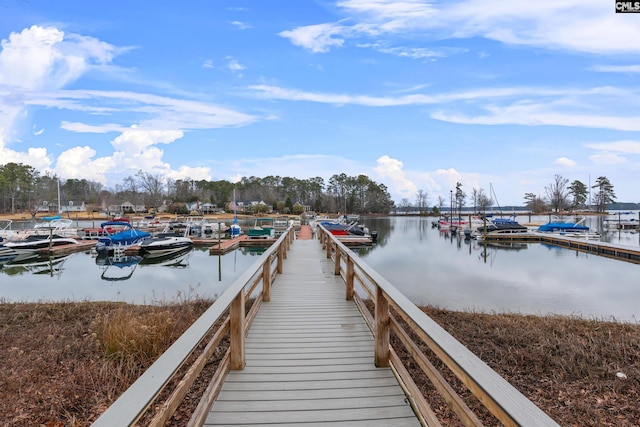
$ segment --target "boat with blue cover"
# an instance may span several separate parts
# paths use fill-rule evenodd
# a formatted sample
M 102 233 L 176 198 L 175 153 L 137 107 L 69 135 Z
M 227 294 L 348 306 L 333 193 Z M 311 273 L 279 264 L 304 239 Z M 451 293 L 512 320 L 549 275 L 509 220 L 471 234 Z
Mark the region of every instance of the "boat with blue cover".
M 477 229 L 470 234 L 470 236 L 480 240 L 488 236 L 501 235 L 523 234 L 529 231 L 527 227 L 519 223 L 515 219 L 509 218 L 491 218 L 485 226 L 478 227 Z
M 101 228 L 106 231 L 103 236 L 99 238 L 95 248 L 98 253 L 109 253 L 119 250 L 123 250 L 129 247 L 140 243 L 145 239 L 151 236 L 150 232 L 134 228 L 129 222 L 112 221 L 108 221 L 101 224 Z M 107 230 L 117 229 L 120 230 L 112 234 Z
M 588 226 L 581 224 L 584 220 L 584 219 L 577 222 L 551 221 L 538 227 L 537 232 L 562 235 L 562 236 L 595 239 L 600 239 L 600 234 L 597 230 L 593 230 Z

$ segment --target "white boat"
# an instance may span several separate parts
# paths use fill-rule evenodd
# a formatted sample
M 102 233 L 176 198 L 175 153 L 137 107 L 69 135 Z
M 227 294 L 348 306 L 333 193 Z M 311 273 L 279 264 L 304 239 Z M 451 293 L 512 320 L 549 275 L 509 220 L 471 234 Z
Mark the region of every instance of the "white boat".
M 0 222 L 0 241 L 4 240 L 7 241 L 14 240 L 20 233 L 20 231 L 12 229 L 12 220 L 8 219 L 2 219 Z
M 3 244 L 19 253 L 31 252 L 36 253 L 41 249 L 46 249 L 50 247 L 68 245 L 72 245 L 80 243 L 75 239 L 70 237 L 62 236 L 58 234 L 33 234 L 27 233 L 23 238 L 6 242 Z
M 188 237 L 189 233 L 189 228 L 187 227 L 182 233 L 171 231 L 167 228 L 162 232 L 146 238 L 139 243 L 140 249 L 143 254 L 152 254 L 156 256 L 166 255 L 193 247 L 193 241 Z
M 44 217 L 42 222 L 37 223 L 33 227 L 32 232 L 36 234 L 48 234 L 52 231 L 59 235 L 67 237 L 78 237 L 78 229 L 72 227 L 73 223 L 71 219 L 60 218 L 60 215 L 59 215 L 54 217 Z
M 11 240 L 6 242 L 5 245 L 19 253 L 31 252 L 35 253 L 41 249 L 45 249 L 56 246 L 79 244 L 73 236 L 73 232 L 68 230 L 73 221 L 61 219 L 58 215 L 56 217 L 44 218 L 42 223 L 38 223 L 31 229 L 15 234 Z
M 540 225 L 536 231 L 540 233 L 560 235 L 565 237 L 584 238 L 590 240 L 599 240 L 601 236 L 597 230 L 592 229 L 588 226 L 581 224 L 585 221 L 585 217 L 576 223 L 560 221 L 551 221 L 546 224 Z
M 228 226 L 221 222 L 215 222 L 206 220 L 201 225 L 201 236 L 205 238 L 217 238 L 223 235 L 229 228 Z

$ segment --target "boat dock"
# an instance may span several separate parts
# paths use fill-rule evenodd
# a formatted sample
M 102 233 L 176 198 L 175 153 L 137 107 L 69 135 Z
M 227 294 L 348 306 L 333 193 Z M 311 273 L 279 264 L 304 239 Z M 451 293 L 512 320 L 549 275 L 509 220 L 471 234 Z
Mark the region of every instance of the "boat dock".
M 531 232 L 527 233 L 501 234 L 488 234 L 483 236 L 483 240 L 487 242 L 514 242 L 537 243 L 545 243 L 564 248 L 630 262 L 640 264 L 640 249 L 596 240 L 588 240 L 583 238 L 579 238 L 536 232 Z
M 213 362 L 216 372 L 205 379 L 208 386 L 188 421 L 189 426 L 267 425 L 272 426 L 432 426 L 449 425 L 452 416 L 463 425 L 494 425 L 529 425 L 556 427 L 557 423 L 431 319 L 327 230 L 319 228 L 316 240 L 308 230 L 301 230 L 296 239 L 294 228 L 290 228 L 216 299 L 213 305 L 94 422 L 93 427 L 135 425 L 145 415 L 145 425 L 166 425 L 206 365 Z
M 54 246 L 50 248 L 39 249 L 38 252 L 39 255 L 48 256 L 55 256 L 66 255 L 87 250 L 94 248 L 97 242 L 96 240 L 80 240 L 78 244 L 74 244 Z

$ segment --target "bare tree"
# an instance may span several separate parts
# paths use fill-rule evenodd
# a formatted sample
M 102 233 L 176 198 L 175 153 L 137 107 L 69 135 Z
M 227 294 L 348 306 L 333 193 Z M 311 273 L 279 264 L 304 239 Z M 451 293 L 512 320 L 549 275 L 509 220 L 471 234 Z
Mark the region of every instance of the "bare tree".
M 525 197 L 525 206 L 530 210 L 535 213 L 540 213 L 544 212 L 547 208 L 546 204 L 542 198 L 538 196 L 533 193 L 526 193 L 524 199 Z
M 485 213 L 487 209 L 490 208 L 493 203 L 493 199 L 486 194 L 482 188 L 480 188 L 477 193 L 477 202 L 478 210 L 480 210 Z
M 439 195 L 438 198 L 438 208 L 440 213 L 442 213 L 443 206 L 444 206 L 446 201 L 444 197 L 441 195 Z
M 146 192 L 148 204 L 150 207 L 157 208 L 161 205 L 164 194 L 165 182 L 165 178 L 159 175 L 154 175 L 140 170 L 137 174 L 138 182 L 139 186 Z
M 416 195 L 416 200 L 417 204 L 420 214 L 422 214 L 427 211 L 428 205 L 428 193 L 421 189 L 419 189 Z
M 568 201 L 569 193 L 567 186 L 569 180 L 564 178 L 560 175 L 556 174 L 552 183 L 545 187 L 545 191 L 551 207 L 554 211 L 559 212 L 565 209 L 569 205 Z

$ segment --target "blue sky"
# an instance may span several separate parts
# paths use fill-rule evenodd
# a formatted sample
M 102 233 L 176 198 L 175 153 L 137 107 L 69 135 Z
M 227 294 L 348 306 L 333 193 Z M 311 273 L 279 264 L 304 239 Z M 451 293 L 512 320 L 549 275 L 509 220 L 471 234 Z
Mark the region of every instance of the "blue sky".
M 111 187 L 141 170 L 175 179 L 235 180 L 243 176 L 330 177 L 335 174 L 364 175 L 387 186 L 394 200 L 415 201 L 418 189 L 428 193 L 431 206 L 461 182 L 467 194 L 474 188 L 493 189 L 500 205 L 522 204 L 525 192 L 542 196 L 556 174 L 591 185 L 599 175 L 609 177 L 619 201 L 640 202 L 640 14 L 616 14 L 613 0 L 462 1 L 376 0 L 313 1 L 297 0 L 247 1 L 90 1 L 0 0 L 0 164 L 18 161 L 67 178 L 87 178 Z

